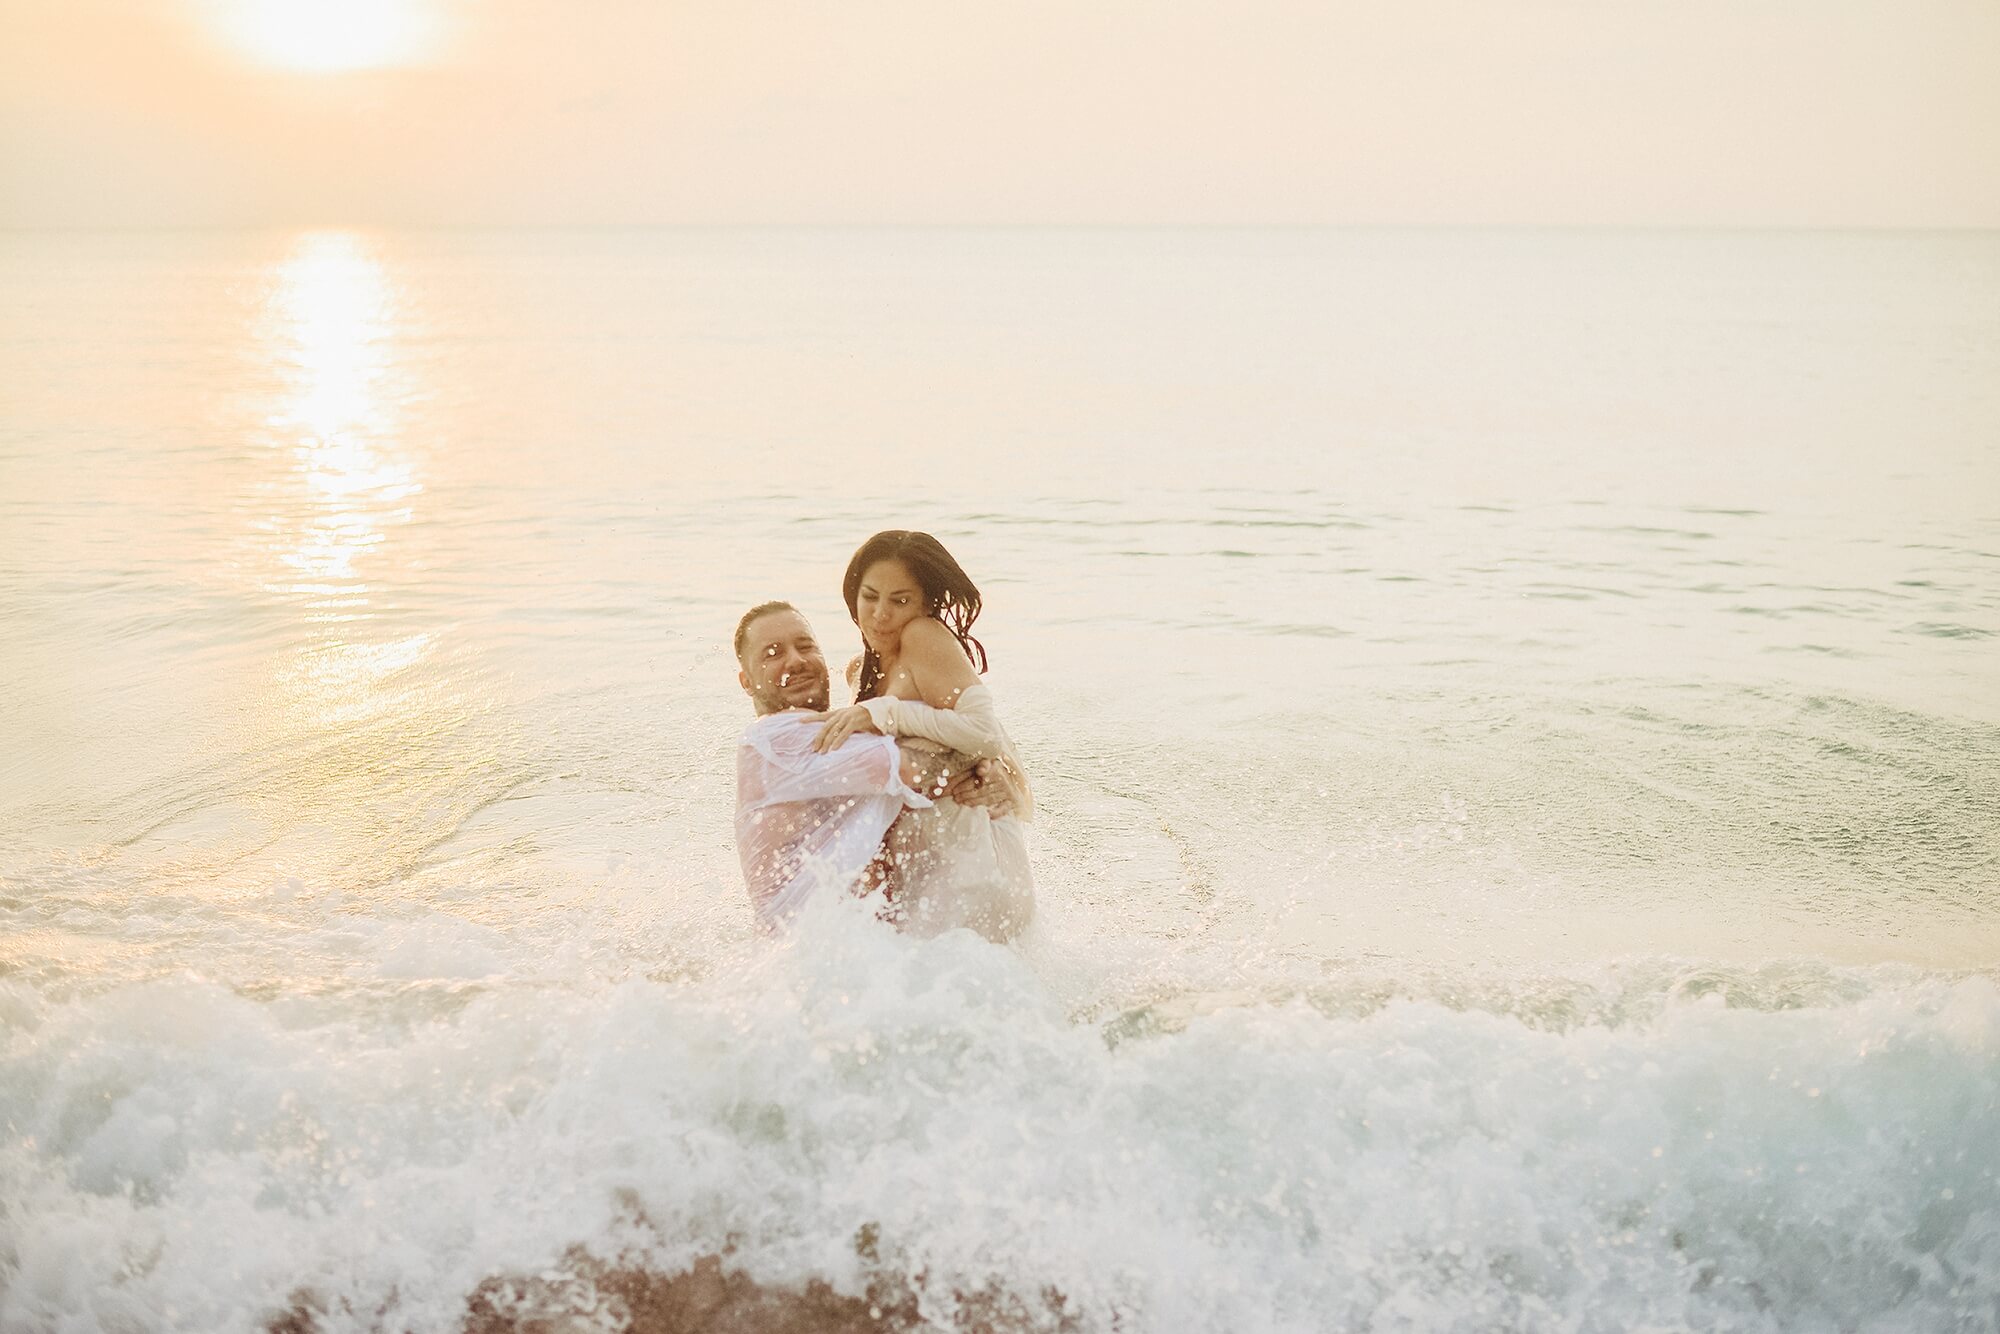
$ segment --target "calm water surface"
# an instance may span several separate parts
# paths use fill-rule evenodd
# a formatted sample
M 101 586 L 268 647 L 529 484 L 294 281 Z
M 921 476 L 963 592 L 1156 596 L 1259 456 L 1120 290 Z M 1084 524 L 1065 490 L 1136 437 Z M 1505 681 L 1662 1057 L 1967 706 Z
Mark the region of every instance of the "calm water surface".
M 965 1291 L 1063 1292 L 1088 1329 L 1995 1327 L 2000 1268 L 2000 246 L 1995 235 L 1276 232 L 724 232 L 0 235 L 0 1323 L 30 1329 L 254 1328 L 304 1295 L 325 1328 L 455 1328 L 482 1278 L 544 1270 L 572 1244 L 667 1273 L 725 1245 L 763 1282 L 900 1277 L 947 1328 Z M 730 847 L 731 744 L 747 713 L 725 640 L 743 606 L 789 596 L 845 654 L 838 574 L 863 536 L 892 525 L 936 532 L 983 586 L 995 691 L 1038 783 L 1042 921 L 1020 950 L 895 940 L 835 904 L 790 948 L 756 945 Z

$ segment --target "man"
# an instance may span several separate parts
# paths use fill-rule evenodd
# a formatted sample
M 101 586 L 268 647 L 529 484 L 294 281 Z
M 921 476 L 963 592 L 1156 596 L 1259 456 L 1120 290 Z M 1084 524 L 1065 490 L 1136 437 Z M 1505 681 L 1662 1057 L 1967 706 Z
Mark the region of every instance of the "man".
M 923 748 L 900 749 L 893 737 L 860 732 L 824 755 L 814 748 L 830 698 L 829 676 L 823 655 L 806 619 L 788 602 L 768 602 L 752 608 L 739 622 L 734 641 L 742 689 L 749 695 L 758 716 L 744 732 L 738 751 L 737 844 L 745 878 L 761 928 L 774 933 L 817 892 L 893 886 L 893 877 L 879 855 L 885 835 L 905 808 L 927 808 L 936 796 L 1003 815 L 1014 808 L 1014 791 L 1004 766 L 984 763 L 952 773 L 947 757 Z

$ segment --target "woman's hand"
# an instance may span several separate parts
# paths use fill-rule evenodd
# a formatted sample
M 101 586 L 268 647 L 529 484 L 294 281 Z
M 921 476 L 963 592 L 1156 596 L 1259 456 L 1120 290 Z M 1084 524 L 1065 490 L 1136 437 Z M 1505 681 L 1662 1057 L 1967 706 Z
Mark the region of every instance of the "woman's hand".
M 867 708 L 860 705 L 854 705 L 816 715 L 824 719 L 824 726 L 813 744 L 817 753 L 829 752 L 839 747 L 851 736 L 857 733 L 881 734 Z

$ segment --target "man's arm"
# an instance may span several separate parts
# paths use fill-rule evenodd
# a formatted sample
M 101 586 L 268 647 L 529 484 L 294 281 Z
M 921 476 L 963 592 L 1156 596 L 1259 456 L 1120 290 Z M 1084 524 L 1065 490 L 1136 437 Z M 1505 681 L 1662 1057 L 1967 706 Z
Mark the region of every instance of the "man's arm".
M 894 795 L 911 805 L 929 805 L 922 780 L 936 778 L 920 764 L 909 765 L 892 739 L 875 735 L 857 736 L 831 752 L 819 753 L 811 745 L 819 727 L 801 715 L 796 721 L 759 723 L 746 734 L 739 752 L 739 803 L 759 804 L 851 796 Z

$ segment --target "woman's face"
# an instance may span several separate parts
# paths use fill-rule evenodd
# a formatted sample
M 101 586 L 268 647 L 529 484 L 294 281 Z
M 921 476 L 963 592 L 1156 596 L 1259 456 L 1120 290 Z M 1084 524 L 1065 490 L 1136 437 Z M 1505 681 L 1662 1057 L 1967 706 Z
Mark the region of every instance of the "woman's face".
M 856 620 L 868 646 L 878 654 L 893 653 L 899 645 L 903 627 L 925 614 L 924 594 L 918 581 L 902 560 L 884 559 L 869 565 L 863 572 L 856 598 Z

